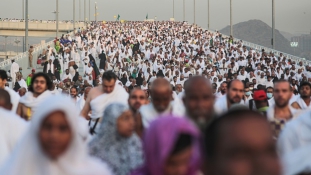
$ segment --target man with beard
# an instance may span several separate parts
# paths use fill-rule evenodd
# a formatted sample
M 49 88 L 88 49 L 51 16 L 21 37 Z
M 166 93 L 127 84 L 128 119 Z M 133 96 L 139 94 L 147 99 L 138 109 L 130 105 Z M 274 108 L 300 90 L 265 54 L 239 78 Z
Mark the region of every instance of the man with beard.
M 158 118 L 160 115 L 169 114 L 173 114 L 178 116 L 182 115 L 180 109 L 179 111 L 177 107 L 175 108 L 173 107 L 172 96 L 172 88 L 170 84 L 166 79 L 162 78 L 158 78 L 152 83 L 150 93 L 152 101 L 153 102 L 143 106 L 139 109 L 139 114 L 137 115 L 140 115 L 142 119 L 144 129 L 148 128 L 151 122 Z
M 271 124 L 273 130 L 276 139 L 283 128 L 286 122 L 290 120 L 298 115 L 297 110 L 290 106 L 289 101 L 292 95 L 292 90 L 288 81 L 284 80 L 278 80 L 274 85 L 274 93 L 273 91 L 274 96 L 275 104 L 274 106 L 270 106 L 267 112 L 267 116 L 268 120 Z
M 70 88 L 70 95 L 72 99 L 73 99 L 75 103 L 77 103 L 79 99 L 78 95 L 77 97 L 78 92 L 77 88 L 73 86 L 73 87 Z
M 44 99 L 52 94 L 50 90 L 52 88 L 53 84 L 47 74 L 41 72 L 34 75 L 32 78 L 31 84 L 29 88 L 29 91 L 20 99 L 17 110 L 17 114 L 26 120 L 30 120 L 32 115 L 36 110 L 36 108 Z
M 213 106 L 215 99 L 215 97 L 212 92 L 212 88 L 210 83 L 208 79 L 205 78 L 200 76 L 198 76 L 191 78 L 185 82 L 185 94 L 183 98 L 183 102 L 185 106 L 187 115 L 198 127 L 202 132 L 203 133 L 204 132 L 207 125 L 212 119 L 213 113 Z
M 220 90 L 221 91 L 217 93 L 216 96 L 218 98 L 222 97 L 223 95 L 224 97 L 227 91 L 227 82 L 223 82 L 222 84 L 221 82 Z
M 140 115 L 136 115 L 141 106 L 147 104 L 148 102 L 146 94 L 143 90 L 136 88 L 134 88 L 130 93 L 128 101 L 129 105 L 129 106 L 131 110 L 135 116 L 135 120 L 136 122 L 135 127 L 136 132 L 141 139 L 143 135 L 143 129 L 142 120 Z
M 302 82 L 302 84 L 300 86 L 300 98 L 299 98 L 294 102 L 290 105 L 294 108 L 297 109 L 306 109 L 311 108 L 310 106 L 311 106 L 310 104 L 311 100 L 311 84 L 308 82 Z
M 218 115 L 220 115 L 228 111 L 229 108 L 234 104 L 240 104 L 238 103 L 244 104 L 243 98 L 244 94 L 244 85 L 242 81 L 235 79 L 237 80 L 232 80 L 232 81 L 228 83 L 228 93 L 225 95 L 217 99 L 214 106 L 215 112 Z

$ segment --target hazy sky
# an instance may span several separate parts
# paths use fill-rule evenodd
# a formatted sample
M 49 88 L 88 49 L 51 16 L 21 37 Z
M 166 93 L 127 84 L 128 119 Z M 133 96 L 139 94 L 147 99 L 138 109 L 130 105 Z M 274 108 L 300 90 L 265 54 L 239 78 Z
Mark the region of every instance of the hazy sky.
M 113 16 L 120 13 L 121 19 L 130 20 L 144 20 L 147 14 L 151 18 L 157 15 L 157 20 L 167 20 L 173 16 L 173 0 L 95 0 L 91 0 L 91 19 L 94 20 L 95 1 L 97 1 L 99 15 L 97 20 L 114 20 Z M 276 28 L 282 31 L 293 33 L 310 33 L 311 27 L 311 0 L 275 0 L 276 8 Z M 233 24 L 253 19 L 259 19 L 271 26 L 272 20 L 272 0 L 233 0 Z M 221 29 L 230 24 L 229 18 L 230 12 L 230 0 L 210 0 L 210 25 L 211 29 Z M 55 19 L 55 15 L 51 12 L 56 9 L 56 0 L 29 0 L 29 15 L 31 19 Z M 22 18 L 22 0 L 0 0 L 0 18 Z M 205 28 L 207 27 L 207 0 L 195 0 L 196 4 L 196 20 L 197 24 Z M 73 0 L 59 0 L 60 19 L 73 19 Z M 183 0 L 175 0 L 175 20 L 183 20 Z M 186 20 L 193 23 L 193 0 L 186 0 Z M 79 1 L 81 1 L 81 21 L 84 17 L 84 0 L 76 0 L 76 19 L 79 19 Z M 89 0 L 86 0 L 87 8 L 87 17 L 88 19 Z

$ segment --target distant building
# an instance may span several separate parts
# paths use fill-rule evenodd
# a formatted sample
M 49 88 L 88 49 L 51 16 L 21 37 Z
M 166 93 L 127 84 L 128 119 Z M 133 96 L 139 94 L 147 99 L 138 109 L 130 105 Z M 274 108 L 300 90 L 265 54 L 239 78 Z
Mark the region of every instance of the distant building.
M 291 38 L 291 42 L 298 42 L 298 48 L 299 48 L 304 52 L 311 52 L 311 33 L 309 34 L 304 34 L 300 36 L 296 36 Z

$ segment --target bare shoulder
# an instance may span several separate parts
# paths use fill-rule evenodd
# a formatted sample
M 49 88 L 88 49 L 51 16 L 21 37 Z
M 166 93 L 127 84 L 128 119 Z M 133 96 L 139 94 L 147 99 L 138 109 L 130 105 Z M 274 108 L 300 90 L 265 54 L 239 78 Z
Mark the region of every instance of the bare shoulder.
M 97 86 L 97 87 L 92 88 L 89 93 L 89 95 L 91 99 L 91 100 L 98 96 L 99 95 L 103 94 L 102 93 L 102 87 L 101 86 Z
M 294 102 L 290 105 L 294 108 L 297 109 L 301 109 L 300 105 L 296 102 Z

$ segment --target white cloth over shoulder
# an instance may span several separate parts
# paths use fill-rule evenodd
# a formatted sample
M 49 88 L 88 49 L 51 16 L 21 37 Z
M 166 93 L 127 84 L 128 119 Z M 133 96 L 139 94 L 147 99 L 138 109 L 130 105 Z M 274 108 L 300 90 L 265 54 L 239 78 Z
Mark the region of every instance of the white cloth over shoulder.
M 70 99 L 61 95 L 47 97 L 42 103 L 39 104 L 38 109 L 35 113 L 28 130 L 19 144 L 5 163 L 0 171 L 0 174 L 7 175 L 111 175 L 111 171 L 108 169 L 107 165 L 94 158 L 90 157 L 87 152 L 87 148 L 79 134 L 78 114 L 74 105 Z M 60 111 L 64 112 L 67 121 L 70 127 L 72 135 L 71 142 L 65 152 L 56 159 L 54 160 L 50 159 L 43 151 L 38 137 L 40 128 L 45 118 L 54 111 Z
M 144 128 L 149 128 L 150 125 L 152 121 L 153 121 L 162 115 L 168 114 L 172 113 L 171 114 L 178 116 L 184 116 L 185 111 L 180 111 L 180 108 L 178 108 L 174 105 L 174 101 L 172 101 L 167 109 L 161 113 L 157 112 L 152 103 L 150 103 L 146 105 L 141 106 L 139 110 L 140 114 L 141 114 L 142 122 Z
M 311 108 L 311 104 L 310 103 L 308 107 L 304 100 L 300 97 L 296 99 L 297 100 L 293 102 L 297 102 L 299 104 L 300 108 L 304 110 L 305 109 L 310 109 Z
M 311 115 L 311 111 L 309 110 L 308 110 L 296 118 L 286 123 L 286 124 L 278 139 L 277 145 L 279 154 L 282 156 L 287 154 L 297 149 L 306 145 L 310 145 L 311 143 Z
M 17 110 L 18 104 L 20 100 L 20 98 L 19 94 L 16 94 L 18 93 L 8 87 L 5 87 L 5 89 L 10 95 L 12 105 L 12 109 L 11 111 L 15 113 Z
M 311 156 L 310 158 L 311 152 L 311 144 L 309 144 L 305 146 L 296 150 L 285 155 L 282 160 L 283 166 L 284 170 L 283 168 L 284 175 L 293 175 L 306 173 L 306 174 L 311 172 Z
M 225 113 L 229 110 L 228 107 L 227 99 L 227 95 L 222 95 L 224 96 L 219 97 L 216 101 L 214 105 L 214 109 L 216 114 L 219 115 L 221 115 Z M 242 101 L 238 104 L 245 105 L 244 102 L 244 100 L 240 100 Z
M 35 97 L 33 96 L 33 92 L 28 92 L 20 99 L 20 103 L 24 104 L 26 106 L 31 108 L 32 111 L 32 115 L 36 110 L 37 106 L 44 100 L 48 97 L 52 95 L 52 92 L 48 90 L 47 90 L 41 94 L 37 97 Z
M 27 122 L 14 113 L 10 111 L 8 111 L 2 108 L 0 108 L 0 121 L 1 119 L 0 126 L 0 166 L 4 161 L 10 154 L 13 150 L 13 148 L 19 140 L 24 133 L 27 127 Z
M 92 112 L 91 118 L 93 119 L 97 119 L 98 118 L 103 117 L 103 113 L 106 107 L 107 106 L 112 103 L 119 103 L 123 104 L 128 105 L 128 99 L 129 95 L 122 86 L 119 85 L 116 80 L 116 83 L 113 91 L 110 93 L 109 94 L 105 93 L 97 97 L 90 102 L 90 104 Z

